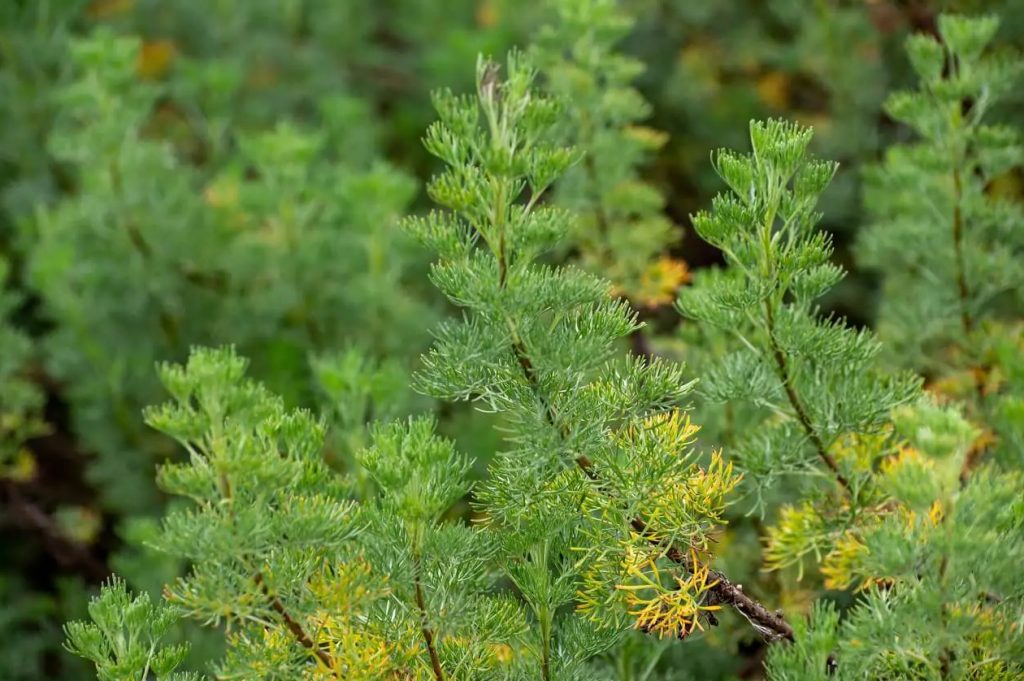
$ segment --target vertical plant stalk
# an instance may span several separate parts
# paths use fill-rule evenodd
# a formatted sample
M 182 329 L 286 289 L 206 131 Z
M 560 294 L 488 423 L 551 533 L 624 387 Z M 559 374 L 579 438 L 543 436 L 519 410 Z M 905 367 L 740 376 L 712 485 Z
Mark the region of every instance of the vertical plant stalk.
M 603 199 L 598 187 L 598 174 L 596 165 L 591 154 L 586 154 L 583 161 L 588 181 L 591 186 L 592 199 L 594 203 L 593 212 L 599 233 L 603 239 L 609 235 L 610 229 L 610 222 L 607 215 Z
M 542 613 L 541 622 L 542 654 L 541 661 L 541 675 L 543 681 L 550 681 L 551 677 L 550 668 L 552 619 L 551 614 L 546 610 Z
M 963 189 L 962 176 L 958 159 L 954 158 L 952 175 L 953 195 L 952 235 L 954 252 L 955 274 L 957 290 L 960 306 L 961 326 L 966 340 L 975 330 L 975 321 L 970 309 L 971 292 L 967 279 L 967 270 L 964 252 L 963 235 L 964 230 L 962 209 Z M 977 448 L 972 447 L 965 456 L 959 475 L 960 484 L 965 486 L 971 471 L 984 454 L 987 447 Z M 974 383 L 977 407 L 982 408 L 985 396 L 985 366 L 970 367 Z
M 835 478 L 848 494 L 852 494 L 850 482 L 842 473 L 834 457 L 830 454 L 815 427 L 795 387 L 787 357 L 778 342 L 775 335 L 775 322 L 773 309 L 771 301 L 765 300 L 765 323 L 770 346 L 778 377 L 782 384 L 788 400 L 795 413 L 797 419 L 819 457 L 831 471 Z
M 609 256 L 605 242 L 610 233 L 611 225 L 602 193 L 599 186 L 598 170 L 592 154 L 586 153 L 583 159 L 583 164 L 587 180 L 590 185 L 591 199 L 593 203 L 593 213 L 595 222 L 602 240 L 601 259 L 607 262 Z M 629 338 L 631 350 L 638 356 L 649 362 L 653 359 L 654 353 L 646 336 L 640 327 L 631 332 Z M 584 137 L 587 148 L 592 148 L 594 143 L 593 123 L 588 119 Z
M 771 297 L 764 299 L 764 323 L 776 372 L 798 421 L 814 448 L 818 456 L 830 470 L 847 494 L 852 496 L 852 490 L 848 479 L 842 474 L 836 461 L 829 453 L 820 435 L 816 429 L 805 406 L 796 389 L 788 359 L 776 337 L 774 306 Z M 763 275 L 768 279 L 773 273 L 775 263 L 772 258 L 772 233 L 778 209 L 779 199 L 776 197 L 760 230 L 762 251 L 764 258 L 762 262 Z
M 267 599 L 271 608 L 275 612 L 298 643 L 311 652 L 326 669 L 331 670 L 335 669 L 333 657 L 325 651 L 320 649 L 299 623 L 289 612 L 277 595 L 272 592 L 267 585 L 262 570 L 253 570 L 254 575 L 253 581 Z M 225 470 L 219 466 L 215 466 L 218 470 L 218 482 L 221 494 L 229 503 L 229 515 L 234 516 L 232 502 L 233 498 L 230 480 Z M 214 439 L 220 440 L 219 432 Z
M 424 593 L 422 583 L 422 569 L 421 560 L 417 550 L 413 555 L 413 567 L 414 595 L 417 608 L 419 612 L 421 627 L 421 631 L 430 659 L 432 671 L 436 681 L 444 681 L 445 679 L 439 656 L 436 649 L 434 632 L 429 624 Z
M 545 583 L 543 599 L 534 610 L 540 626 L 541 649 L 540 654 L 540 669 L 542 681 L 551 681 L 551 644 L 554 614 L 547 599 L 550 593 L 550 573 L 548 569 L 548 558 L 550 545 L 549 540 L 545 538 L 539 550 L 535 549 L 530 552 L 533 565 L 538 566 L 543 572 L 543 578 Z
M 955 161 L 952 175 L 953 195 L 952 236 L 953 241 L 956 283 L 961 311 L 961 325 L 966 336 L 974 331 L 974 319 L 969 310 L 970 290 L 967 280 L 965 259 L 963 249 L 963 233 L 962 198 L 963 191 L 961 174 L 959 166 Z

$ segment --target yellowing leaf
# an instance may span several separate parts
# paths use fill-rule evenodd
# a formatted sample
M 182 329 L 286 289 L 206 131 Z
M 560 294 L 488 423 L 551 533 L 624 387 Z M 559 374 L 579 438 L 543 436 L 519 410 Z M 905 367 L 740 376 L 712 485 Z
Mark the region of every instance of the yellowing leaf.
M 169 40 L 144 41 L 141 48 L 136 65 L 136 72 L 140 78 L 151 80 L 158 79 L 167 73 L 176 54 L 176 48 L 173 42 Z
M 94 0 L 87 6 L 86 15 L 93 19 L 103 19 L 125 13 L 131 10 L 135 4 L 134 0 Z
M 825 578 L 824 584 L 826 588 L 839 590 L 848 588 L 856 579 L 856 570 L 858 562 L 868 551 L 867 547 L 853 532 L 848 532 L 837 540 L 834 547 L 825 557 L 820 570 Z M 856 585 L 857 591 L 865 588 L 873 582 L 870 578 L 866 578 Z
M 668 134 L 660 130 L 646 126 L 638 125 L 625 126 L 624 134 L 629 138 L 639 143 L 645 148 L 653 151 L 662 148 L 668 140 Z
M 760 100 L 775 110 L 783 110 L 788 108 L 790 99 L 790 79 L 785 73 L 778 71 L 771 71 L 759 77 L 756 84 L 756 90 Z
M 6 478 L 16 482 L 27 482 L 33 479 L 37 475 L 38 467 L 35 457 L 28 449 L 23 448 L 18 450 L 13 459 L 7 464 L 0 468 L 0 477 Z
M 497 25 L 500 20 L 500 12 L 496 0 L 482 0 L 477 6 L 475 16 L 477 25 L 482 28 L 491 28 Z
M 691 275 L 685 262 L 668 256 L 663 256 L 648 267 L 641 277 L 641 285 L 636 297 L 639 302 L 649 307 L 656 307 L 670 303 L 674 300 L 677 289 L 690 280 Z

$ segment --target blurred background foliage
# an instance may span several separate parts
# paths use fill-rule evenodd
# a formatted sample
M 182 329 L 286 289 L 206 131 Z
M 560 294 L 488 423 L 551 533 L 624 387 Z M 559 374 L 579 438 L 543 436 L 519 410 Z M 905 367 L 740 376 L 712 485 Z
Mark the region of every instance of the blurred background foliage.
M 191 345 L 233 343 L 253 361 L 254 374 L 292 403 L 322 410 L 331 425 L 328 457 L 341 468 L 365 442 L 367 421 L 435 408 L 408 389 L 408 378 L 437 318 L 449 313 L 426 284 L 426 255 L 411 246 L 396 224 L 399 215 L 428 205 L 421 186 L 434 168 L 419 139 L 433 116 L 429 93 L 438 87 L 469 91 L 477 53 L 500 56 L 511 46 L 543 45 L 548 63 L 559 63 L 558 45 L 573 36 L 540 33 L 555 15 L 543 0 L 7 0 L 0 4 L 0 359 L 0 674 L 5 679 L 80 679 L 89 675 L 59 648 L 59 625 L 113 566 L 137 588 L 156 588 L 179 568 L 144 549 L 162 500 L 152 482 L 154 464 L 175 450 L 142 424 L 141 407 L 161 399 L 153 363 L 184 360 Z M 655 273 L 674 287 L 721 256 L 701 240 L 687 237 L 690 213 L 708 202 L 718 184 L 707 158 L 714 147 L 743 148 L 749 119 L 781 116 L 814 126 L 815 154 L 841 161 L 839 174 L 822 201 L 824 220 L 851 275 L 825 304 L 861 325 L 873 322 L 876 282 L 854 266 L 849 248 L 865 220 L 861 173 L 888 145 L 910 137 L 881 108 L 888 93 L 913 81 L 902 41 L 912 31 L 934 32 L 940 10 L 996 12 L 1002 18 L 1001 44 L 1024 42 L 1024 4 L 1013 0 L 621 0 L 620 6 L 635 22 L 617 48 L 644 68 L 634 83 L 649 106 L 649 117 L 634 122 L 651 130 L 639 175 L 660 194 L 653 203 L 659 239 L 671 249 Z M 761 647 L 734 627 L 708 633 L 708 651 L 673 663 L 702 679 L 757 677 Z M 443 428 L 483 462 L 498 444 L 485 416 L 446 407 L 439 410 Z M 725 572 L 769 590 L 777 575 L 757 576 L 758 527 L 741 523 L 721 541 L 735 545 Z M 632 295 L 650 323 L 649 342 L 665 353 L 678 346 L 671 291 Z M 1002 178 L 998 191 L 1012 197 L 1024 193 L 1020 174 Z M 1024 96 L 1017 94 L 995 118 L 1020 117 Z M 799 605 L 808 594 L 782 593 L 772 601 Z M 552 78 L 552 89 L 572 96 L 572 84 Z M 560 255 L 588 262 L 587 246 Z M 197 660 L 216 647 L 195 646 Z M 561 200 L 573 207 L 571 184 Z

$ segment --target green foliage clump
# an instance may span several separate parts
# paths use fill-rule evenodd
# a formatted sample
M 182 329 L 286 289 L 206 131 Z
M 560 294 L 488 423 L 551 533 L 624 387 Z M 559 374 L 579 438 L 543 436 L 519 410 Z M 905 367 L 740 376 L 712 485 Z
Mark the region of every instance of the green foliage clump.
M 320 0 L 10 0 L 0 17 L 0 435 L 0 544 L 13 547 L 0 571 L 0 677 L 16 679 L 153 678 L 649 681 L 673 679 L 1024 679 L 1022 454 L 1024 450 L 1024 283 L 1019 275 L 1021 170 L 1018 81 L 1021 10 L 1000 2 L 1001 20 L 937 14 L 939 7 L 977 8 L 981 3 L 616 0 L 411 0 L 327 2 Z M 473 96 L 451 94 L 474 86 L 468 60 L 529 38 L 533 44 L 501 66 L 480 57 Z M 851 230 L 864 222 L 854 254 L 871 272 L 849 274 Z M 428 176 L 427 194 L 442 210 L 421 209 L 413 175 Z M 675 296 L 687 319 L 677 334 L 667 305 Z M 893 95 L 879 115 L 887 86 L 919 86 Z
M 1011 182 L 1024 157 L 1017 128 L 990 122 L 992 112 L 1012 93 L 1024 73 L 1024 62 L 1019 55 L 990 48 L 1000 22 L 994 17 L 968 18 L 950 15 L 939 18 L 939 37 L 919 35 L 908 40 L 907 51 L 920 82 L 918 89 L 894 93 L 885 105 L 890 116 L 914 130 L 916 142 L 890 147 L 883 163 L 868 170 L 865 204 L 871 222 L 860 236 L 859 253 L 862 263 L 884 274 L 878 325 L 893 362 L 925 373 L 938 393 L 968 402 L 976 419 L 994 426 L 999 453 L 1020 468 L 1024 431 L 1019 384 L 1022 323 L 1024 316 L 1024 275 L 1019 263 L 1024 251 L 1024 210 L 1002 187 Z
M 758 503 L 783 475 L 816 481 L 823 475 L 834 484 L 810 486 L 821 495 L 822 510 L 838 528 L 847 525 L 849 517 L 826 498 L 837 492 L 856 506 L 871 471 L 864 461 L 834 451 L 845 437 L 863 441 L 884 433 L 892 410 L 917 395 L 919 381 L 910 374 L 887 376 L 873 366 L 881 347 L 871 333 L 851 328 L 841 321 L 819 315 L 815 301 L 840 280 L 844 272 L 830 260 L 831 249 L 828 237 L 814 227 L 820 217 L 815 204 L 836 171 L 836 164 L 806 158 L 812 130 L 775 120 L 750 124 L 752 152 L 744 155 L 723 149 L 714 156 L 714 164 L 730 191 L 715 198 L 710 211 L 693 216 L 696 232 L 725 253 L 727 268 L 706 271 L 679 298 L 680 311 L 709 329 L 706 334 L 727 338 L 721 358 L 707 367 L 702 391 L 709 402 L 744 407 L 743 418 L 730 426 L 737 435 L 733 448 Z M 815 547 L 807 544 L 793 559 Z
M 839 450 L 870 466 L 871 506 L 834 543 L 822 566 L 826 586 L 863 590 L 863 596 L 841 620 L 833 608 L 819 607 L 792 646 L 771 650 L 766 666 L 773 679 L 818 678 L 824 662 L 837 678 L 1010 679 L 1024 675 L 1020 645 L 1021 591 L 1019 580 L 1010 576 L 1024 549 L 1021 532 L 1021 469 L 1000 456 L 993 464 L 981 459 L 993 436 L 979 429 L 1001 431 L 999 403 L 1007 398 L 988 388 L 982 373 L 967 381 L 967 412 L 980 426 L 969 424 L 956 409 L 926 402 L 893 410 L 891 430 L 873 447 L 860 442 Z M 981 364 L 973 352 L 987 348 L 983 336 L 1007 333 L 1000 317 L 1014 310 L 998 297 L 1016 293 L 1015 272 L 1003 264 L 1014 243 L 993 239 L 992 232 L 1017 224 L 1019 207 L 986 197 L 985 186 L 1019 156 L 1012 130 L 982 126 L 980 117 L 1019 67 L 1011 60 L 987 60 L 981 56 L 997 25 L 994 20 L 941 16 L 938 24 L 942 42 L 918 35 L 907 43 L 911 60 L 925 84 L 920 92 L 896 95 L 890 101 L 889 112 L 912 125 L 925 139 L 917 145 L 894 148 L 872 177 L 871 210 L 877 221 L 863 238 L 864 253 L 888 272 L 880 329 L 895 360 L 930 373 L 940 398 L 948 400 L 956 372 Z M 784 511 L 779 528 L 769 534 L 775 544 L 820 551 L 821 524 L 811 515 Z M 927 249 L 906 247 L 924 241 L 937 247 Z
M 235 151 L 219 161 L 216 174 L 184 162 L 165 141 L 148 136 L 149 121 L 166 89 L 156 83 L 136 82 L 139 42 L 101 32 L 71 46 L 79 76 L 62 91 L 62 117 L 49 142 L 55 156 L 76 169 L 79 191 L 37 216 L 29 258 L 30 280 L 56 326 L 47 341 L 45 357 L 51 374 L 67 383 L 78 433 L 97 458 L 91 470 L 112 507 L 136 511 L 153 508 L 155 497 L 145 494 L 153 459 L 169 454 L 134 416 L 140 407 L 155 398 L 159 390 L 146 366 L 162 358 L 183 356 L 190 344 L 232 339 L 252 356 L 264 375 L 296 402 L 316 403 L 309 359 L 346 345 L 359 345 L 378 357 L 415 354 L 420 319 L 430 315 L 429 307 L 405 290 L 405 277 L 413 259 L 397 231 L 396 217 L 412 196 L 410 180 L 383 164 L 342 163 L 325 148 L 327 134 L 284 123 L 267 132 L 238 134 Z
M 217 673 L 228 677 L 258 675 L 262 678 L 384 678 L 390 670 L 426 668 L 442 659 L 473 679 L 495 661 L 494 647 L 515 630 L 516 608 L 506 599 L 485 596 L 487 548 L 481 533 L 462 525 L 437 524 L 444 512 L 466 491 L 469 460 L 455 453 L 450 442 L 433 435 L 433 424 L 428 418 L 376 429 L 371 446 L 357 456 L 377 488 L 360 509 L 353 505 L 350 481 L 328 468 L 322 457 L 325 424 L 307 412 L 286 409 L 281 400 L 244 376 L 246 362 L 230 351 L 197 350 L 185 367 L 164 367 L 162 379 L 176 401 L 147 412 L 147 422 L 178 440 L 189 451 L 189 463 L 162 465 L 157 481 L 165 492 L 190 499 L 195 504 L 167 514 L 156 547 L 190 562 L 191 572 L 165 588 L 165 595 L 178 611 L 205 623 L 227 625 L 227 651 Z M 421 650 L 421 632 L 429 644 Z
M 77 621 L 69 623 L 66 628 L 68 650 L 95 663 L 98 677 L 101 681 L 126 681 L 134 679 L 148 679 L 151 673 L 159 681 L 198 681 L 198 675 L 175 671 L 188 652 L 187 644 L 161 645 L 162 640 L 176 622 L 176 615 L 166 606 L 152 602 L 147 594 L 132 596 L 123 581 L 114 578 L 88 606 L 91 622 Z
M 650 106 L 632 84 L 643 71 L 643 63 L 616 50 L 617 44 L 630 32 L 633 22 L 616 2 L 605 0 L 572 0 L 552 3 L 554 18 L 537 39 L 535 47 L 536 61 L 546 80 L 546 90 L 569 104 L 558 122 L 567 142 L 584 154 L 581 162 L 568 169 L 555 188 L 555 201 L 577 216 L 572 242 L 579 250 L 579 264 L 612 280 L 616 292 L 640 306 L 654 306 L 671 302 L 675 290 L 688 277 L 685 263 L 668 258 L 664 252 L 679 239 L 679 230 L 663 213 L 666 201 L 656 188 L 641 180 L 638 168 L 667 141 L 663 133 L 638 124 L 651 115 Z
M 925 679 L 1017 679 L 1024 673 L 1024 648 L 1021 644 L 1022 590 L 1014 570 L 1024 557 L 1024 507 L 1020 504 L 1021 472 L 1004 472 L 989 466 L 978 469 L 963 483 L 960 474 L 975 432 L 954 410 L 928 406 L 899 411 L 895 423 L 902 443 L 898 453 L 883 461 L 877 483 L 885 494 L 886 512 L 862 531 L 842 541 L 833 563 L 833 576 L 843 575 L 846 583 L 858 583 L 864 594 L 842 618 L 826 600 L 817 605 L 807 625 L 798 625 L 794 644 L 771 649 L 766 666 L 771 679 L 793 680 L 821 678 L 821 670 L 832 668 L 837 679 L 890 678 Z
M 513 54 L 503 83 L 494 64 L 480 63 L 477 103 L 442 92 L 436 99 L 441 120 L 428 130 L 427 147 L 449 165 L 428 187 L 433 198 L 451 211 L 410 221 L 411 229 L 441 256 L 431 272 L 434 283 L 467 314 L 442 326 L 419 380 L 423 390 L 441 399 L 471 400 L 505 417 L 509 449 L 497 453 L 476 496 L 487 519 L 507 536 L 500 559 L 540 626 L 536 649 L 543 678 L 576 678 L 589 656 L 615 642 L 615 629 L 630 620 L 649 633 L 684 637 L 700 627 L 704 609 L 718 609 L 709 596 L 715 580 L 724 588 L 724 576 L 708 579 L 709 533 L 719 524 L 728 493 L 737 480 L 717 456 L 703 468 L 691 445 L 696 430 L 681 410 L 690 386 L 674 363 L 617 357 L 615 342 L 638 328 L 627 302 L 611 298 L 608 283 L 574 267 L 554 269 L 534 261 L 568 231 L 570 217 L 563 209 L 539 201 L 547 187 L 577 159 L 577 152 L 545 143 L 546 131 L 558 113 L 554 102 L 529 94 L 533 71 Z M 579 596 L 584 619 L 560 613 Z M 592 619 L 607 626 L 593 629 Z
M 379 678 L 400 673 L 415 678 L 591 678 L 606 665 L 593 657 L 619 642 L 630 625 L 650 635 L 684 638 L 710 623 L 723 602 L 780 626 L 710 566 L 711 537 L 737 479 L 717 454 L 702 466 L 692 446 L 696 429 L 680 409 L 690 385 L 671 363 L 616 358 L 613 343 L 636 327 L 625 302 L 611 298 L 608 283 L 577 269 L 540 266 L 533 259 L 568 231 L 566 212 L 536 201 L 577 154 L 547 142 L 556 105 L 530 92 L 534 72 L 514 53 L 503 81 L 495 63 L 480 61 L 477 100 L 439 92 L 436 99 L 441 121 L 429 129 L 426 146 L 449 164 L 429 189 L 451 211 L 409 221 L 410 230 L 440 253 L 431 278 L 453 301 L 469 309 L 464 320 L 444 325 L 417 381 L 433 397 L 475 400 L 505 417 L 507 451 L 498 454 L 474 496 L 482 520 L 476 528 L 441 520 L 468 491 L 471 462 L 435 435 L 429 419 L 375 428 L 371 445 L 355 456 L 372 484 L 356 494 L 358 476 L 341 476 L 321 458 L 325 425 L 307 412 L 288 410 L 281 399 L 244 377 L 245 363 L 230 351 L 196 350 L 185 367 L 164 366 L 160 374 L 174 402 L 147 412 L 147 423 L 175 438 L 188 452 L 188 461 L 160 466 L 160 488 L 193 504 L 169 511 L 154 546 L 193 565 L 188 574 L 164 588 L 167 599 L 182 613 L 209 624 L 227 624 L 227 651 L 217 674 L 285 678 Z M 517 200 L 527 185 L 533 189 L 530 201 Z M 502 574 L 515 589 L 499 588 Z
M 754 483 L 755 502 L 764 507 L 765 491 L 780 492 L 779 477 L 795 475 L 812 480 L 823 474 L 832 484 L 803 485 L 790 492 L 797 500 L 772 509 L 775 523 L 767 529 L 764 557 L 768 570 L 797 565 L 801 576 L 807 556 L 820 561 L 825 588 L 863 590 L 865 594 L 841 625 L 823 609 L 811 620 L 818 631 L 795 633 L 796 645 L 773 648 L 767 665 L 772 678 L 816 678 L 838 663 L 841 678 L 966 678 L 979 668 L 1009 679 L 1020 672 L 1013 661 L 1018 658 L 1019 587 L 1007 579 L 1007 562 L 1019 561 L 1019 505 L 1011 501 L 1020 472 L 983 469 L 966 479 L 968 457 L 979 433 L 953 410 L 939 408 L 919 398 L 918 378 L 908 374 L 886 374 L 876 365 L 882 344 L 869 332 L 850 329 L 839 320 L 818 318 L 813 302 L 839 280 L 843 272 L 829 261 L 828 241 L 815 230 L 815 200 L 835 172 L 833 165 L 804 159 L 811 131 L 775 121 L 751 125 L 751 155 L 719 152 L 713 161 L 732 193 L 715 198 L 712 212 L 694 215 L 696 231 L 724 252 L 729 267 L 705 274 L 679 297 L 682 312 L 716 328 L 707 335 L 728 338 L 721 359 L 708 369 L 703 395 L 707 401 L 747 407 L 734 421 L 736 461 Z
M 20 296 L 8 288 L 9 264 L 0 258 L 0 399 L 0 477 L 23 477 L 31 473 L 32 461 L 31 456 L 24 448 L 25 441 L 46 432 L 46 425 L 42 418 L 43 394 L 25 375 L 30 361 L 34 359 L 30 338 L 13 324 L 13 316 L 20 304 Z

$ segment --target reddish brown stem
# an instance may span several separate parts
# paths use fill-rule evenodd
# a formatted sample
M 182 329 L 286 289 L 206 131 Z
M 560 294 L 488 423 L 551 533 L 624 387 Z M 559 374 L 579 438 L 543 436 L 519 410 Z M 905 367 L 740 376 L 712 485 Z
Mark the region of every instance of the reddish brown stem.
M 439 657 L 435 646 L 434 633 L 428 623 L 426 606 L 420 574 L 421 570 L 418 555 L 414 560 L 414 588 L 416 605 L 420 612 L 421 626 L 421 632 L 427 648 L 434 676 L 437 681 L 444 681 L 445 678 Z
M 254 580 L 268 600 L 272 609 L 281 619 L 287 628 L 298 642 L 313 653 L 326 668 L 333 669 L 333 660 L 327 652 L 320 649 L 308 635 L 299 623 L 292 617 L 278 597 L 271 592 L 265 583 L 262 573 L 257 573 Z
M 796 390 L 787 358 L 775 336 L 775 328 L 774 315 L 771 303 L 766 300 L 765 305 L 767 332 L 773 358 L 779 379 L 782 384 L 788 400 L 796 415 L 797 419 L 819 457 L 831 471 L 836 479 L 848 494 L 852 494 L 851 486 L 848 479 L 842 474 L 836 460 L 829 454 L 825 445 L 814 426 L 806 409 Z

